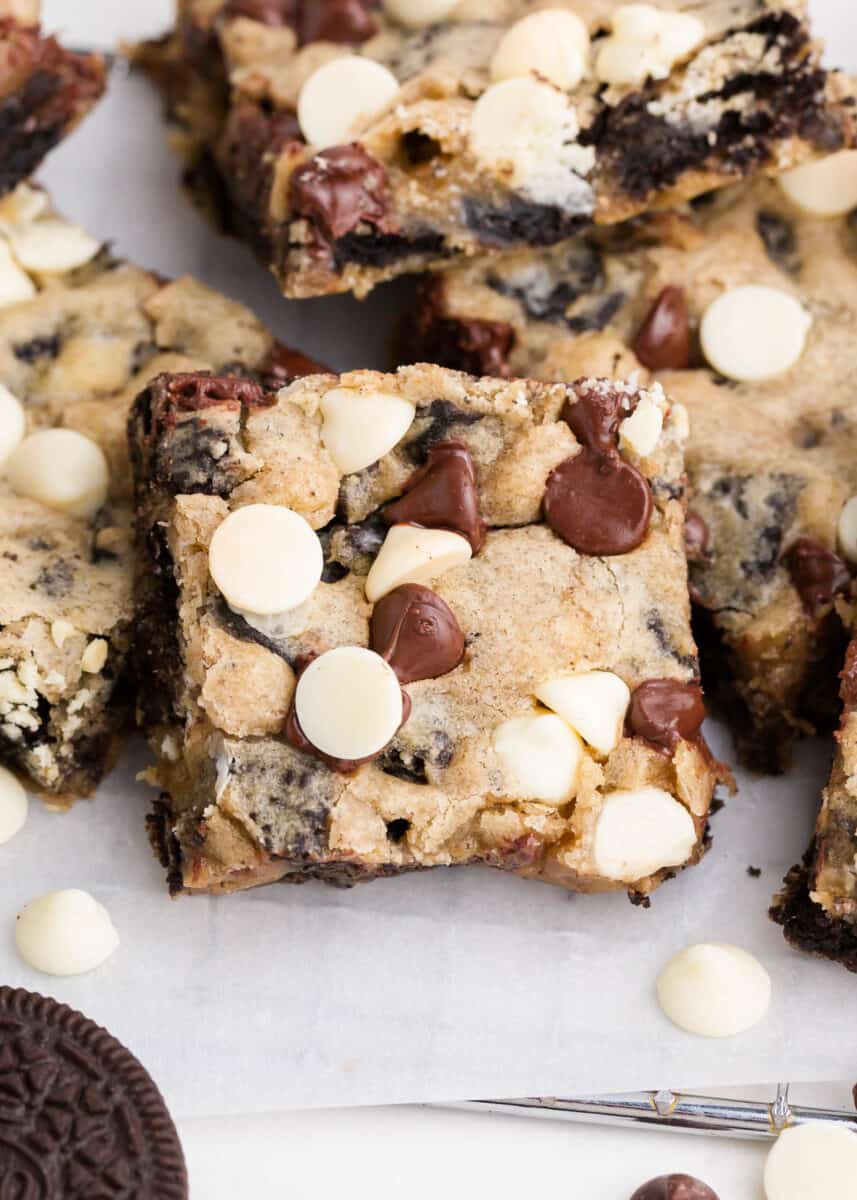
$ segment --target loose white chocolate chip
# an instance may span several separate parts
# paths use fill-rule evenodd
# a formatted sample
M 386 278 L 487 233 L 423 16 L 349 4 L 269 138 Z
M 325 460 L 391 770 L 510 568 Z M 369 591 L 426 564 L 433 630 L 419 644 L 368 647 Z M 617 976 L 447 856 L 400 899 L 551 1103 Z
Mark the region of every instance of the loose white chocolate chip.
M 54 620 L 51 626 L 51 637 L 57 647 L 61 649 L 68 638 L 75 635 L 78 631 L 74 625 L 66 620 L 59 618 Z
M 654 787 L 642 787 L 634 790 L 617 790 L 606 794 L 603 799 L 594 837 L 594 856 L 596 869 L 606 878 L 630 883 L 647 877 L 664 868 L 682 865 L 689 858 L 697 842 L 697 835 L 693 820 L 687 809 L 669 793 Z
M 95 638 L 89 643 L 84 652 L 81 661 L 82 672 L 95 674 L 99 673 L 106 663 L 108 655 L 108 642 L 102 638 Z
M 393 393 L 365 392 L 346 387 L 337 387 L 326 392 L 319 403 L 323 422 L 321 432 L 322 442 L 342 474 L 356 473 L 373 464 L 395 447 L 411 426 L 415 413 L 414 405 Z
M 810 162 L 786 172 L 778 177 L 779 185 L 789 200 L 806 212 L 823 217 L 832 217 L 846 214 L 857 206 L 857 150 L 844 150 L 819 160 Z
M 776 288 L 759 285 L 745 285 L 724 292 L 706 310 L 701 322 L 700 335 L 703 352 L 710 365 L 722 375 L 740 382 L 761 381 L 775 377 L 789 370 L 800 359 L 812 322 L 811 316 L 795 297 Z
M 384 8 L 393 19 L 411 28 L 418 28 L 442 21 L 452 12 L 461 0 L 383 0 Z
M 4 385 L 0 382 L 0 468 L 24 438 L 26 430 L 26 416 L 23 406 L 16 396 Z
M 592 747 L 601 755 L 608 755 L 620 741 L 626 712 L 630 701 L 630 692 L 625 682 L 612 672 L 595 670 L 545 681 L 536 689 L 535 694 L 540 701 L 560 716 Z
M 18 950 L 24 960 L 37 970 L 50 975 L 71 976 L 86 973 L 100 966 L 119 946 L 119 937 L 106 909 L 87 893 L 77 889 L 66 889 L 45 894 L 28 904 L 18 917 L 15 933 Z
M 298 679 L 295 695 L 295 711 L 302 732 L 317 749 L 332 757 L 348 760 L 358 760 L 375 755 L 389 743 L 402 723 L 403 707 L 401 687 L 393 670 L 381 656 L 363 647 L 343 646 L 326 652 L 314 660 Z
M 92 517 L 106 501 L 109 484 L 109 471 L 107 461 L 100 447 L 86 436 L 70 429 L 54 428 L 39 431 L 25 438 L 7 460 L 6 475 L 10 486 L 21 495 L 37 501 L 48 507 L 80 517 Z
M 749 1029 L 761 1021 L 770 1006 L 771 982 L 768 973 L 755 957 L 737 946 L 721 943 L 701 943 L 686 948 L 673 957 L 657 979 L 658 1000 L 665 1014 L 675 1025 L 692 1034 L 712 1038 L 732 1037 Z
M 496 81 L 536 74 L 563 90 L 570 90 L 578 84 L 584 75 L 589 48 L 589 37 L 586 27 L 580 17 L 566 9 L 545 9 L 527 15 L 512 25 L 501 40 L 490 64 L 491 78 Z
M 82 266 L 92 260 L 100 250 L 101 243 L 78 226 L 58 218 L 49 218 L 31 223 L 12 227 L 9 232 L 9 239 L 14 256 L 22 267 L 31 272 L 48 274 L 68 272 Z
M 26 822 L 28 806 L 27 794 L 18 779 L 6 767 L 0 767 L 0 845 L 6 843 L 20 831 Z
M 629 448 L 640 457 L 645 457 L 651 454 L 659 441 L 663 427 L 664 416 L 662 408 L 648 396 L 644 395 L 639 401 L 633 413 L 619 424 L 620 442 L 624 448 Z
M 4 239 L 0 239 L 0 308 L 17 304 L 32 298 L 36 295 L 36 288 L 31 279 L 15 261 L 7 243 Z
M 590 213 L 594 205 L 592 189 L 583 177 L 594 165 L 594 151 L 577 143 L 579 128 L 576 111 L 565 93 L 545 82 L 530 77 L 508 79 L 491 85 L 479 98 L 473 108 L 469 141 L 471 151 L 482 168 L 503 177 L 508 185 L 525 193 L 538 202 L 557 205 L 569 214 Z
M 612 35 L 601 42 L 596 56 L 595 72 L 599 81 L 613 85 L 641 85 L 648 76 L 657 79 L 666 78 L 675 64 L 686 57 L 705 39 L 705 26 L 694 15 L 658 9 L 648 4 L 628 4 L 617 9 L 613 18 Z
M 399 82 L 390 70 L 377 61 L 355 55 L 347 55 L 328 61 L 312 73 L 303 85 L 298 98 L 298 119 L 302 133 L 311 147 L 320 149 L 349 142 L 391 104 L 399 90 Z
M 473 554 L 468 540 L 461 535 L 450 531 L 423 528 L 400 523 L 391 527 L 366 579 L 365 588 L 366 597 L 373 604 L 389 592 L 405 583 L 423 584 L 430 582 L 446 572 L 468 562 Z
M 303 517 L 285 506 L 265 504 L 251 504 L 230 513 L 215 530 L 209 549 L 209 568 L 211 577 L 231 608 L 264 616 L 283 613 L 302 605 L 310 596 L 320 581 L 323 568 L 323 552 L 318 537 Z
M 510 798 L 534 800 L 557 805 L 564 804 L 574 796 L 584 751 L 579 737 L 561 718 L 551 713 L 535 713 L 507 720 L 494 731 L 493 745 L 503 770 L 503 795 Z
M 857 562 L 857 496 L 852 496 L 844 505 L 838 518 L 837 535 L 839 548 L 846 559 L 853 562 Z
M 802 1125 L 793 1125 L 783 1130 L 770 1150 L 765 1164 L 764 1185 L 767 1200 L 857 1200 L 857 1135 L 847 1127 L 829 1122 L 813 1122 Z

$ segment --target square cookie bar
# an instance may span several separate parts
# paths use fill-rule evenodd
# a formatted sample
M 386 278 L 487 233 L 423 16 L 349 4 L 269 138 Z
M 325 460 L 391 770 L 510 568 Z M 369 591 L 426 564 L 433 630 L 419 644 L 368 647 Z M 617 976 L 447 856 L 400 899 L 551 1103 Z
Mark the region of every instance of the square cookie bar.
M 97 55 L 73 53 L 64 49 L 55 38 L 42 35 L 39 29 L 39 6 L 36 0 L 0 0 L 0 196 L 34 172 L 48 152 L 66 136 L 89 111 L 103 93 L 105 85 L 104 61 Z
M 837 961 L 852 971 L 857 971 L 857 786 L 857 641 L 851 641 L 840 678 L 842 709 L 840 728 L 836 736 L 836 752 L 829 782 L 824 792 L 814 840 L 801 864 L 793 868 L 785 879 L 783 892 L 777 897 L 771 911 L 772 918 L 783 927 L 786 939 L 798 949 Z
M 590 379 L 574 386 L 488 380 L 421 364 L 388 376 L 370 371 L 307 377 L 273 394 L 243 380 L 189 374 L 159 377 L 140 395 L 131 417 L 140 561 L 138 627 L 146 627 L 140 714 L 158 761 L 151 777 L 164 791 L 150 828 L 174 891 L 221 892 L 275 881 L 317 878 L 339 885 L 431 866 L 484 863 L 581 891 L 627 889 L 638 899 L 703 853 L 708 807 L 722 769 L 711 759 L 699 730 L 704 714 L 689 613 L 684 543 L 682 426 L 661 391 Z
M 126 422 L 129 403 L 150 378 L 165 370 L 228 369 L 254 373 L 276 387 L 306 360 L 292 361 L 246 309 L 187 278 L 172 283 L 113 256 L 98 241 L 52 212 L 46 193 L 21 185 L 0 203 L 0 460 L 5 465 L 0 485 L 0 759 L 26 773 L 37 788 L 58 797 L 89 794 L 110 763 L 117 733 L 132 711 L 127 662 L 133 627 L 133 564 Z
M 190 181 L 207 199 L 215 199 L 227 226 L 248 240 L 271 267 L 286 295 L 298 297 L 350 290 L 362 296 L 380 281 L 479 250 L 553 244 L 593 221 L 610 224 L 759 172 L 774 172 L 855 141 L 853 94 L 846 80 L 823 71 L 800 0 L 752 0 L 624 5 L 614 0 L 562 0 L 548 10 L 531 0 L 301 0 L 182 0 L 176 34 L 141 54 L 164 86 L 190 162 Z
M 838 534 L 839 515 L 856 486 L 849 439 L 854 403 L 849 367 L 857 334 L 857 154 L 848 151 L 800 169 L 777 182 L 763 180 L 709 196 L 680 213 L 653 215 L 614 230 L 599 230 L 552 248 L 475 261 L 429 279 L 418 310 L 406 324 L 405 361 L 427 359 L 474 372 L 566 380 L 592 374 L 659 378 L 691 417 L 686 463 L 692 487 L 689 553 L 706 687 L 725 684 L 743 757 L 756 767 L 778 770 L 786 764 L 794 738 L 814 727 L 832 727 L 836 719 L 835 680 L 846 636 L 834 611 L 834 597 L 848 586 L 857 548 Z

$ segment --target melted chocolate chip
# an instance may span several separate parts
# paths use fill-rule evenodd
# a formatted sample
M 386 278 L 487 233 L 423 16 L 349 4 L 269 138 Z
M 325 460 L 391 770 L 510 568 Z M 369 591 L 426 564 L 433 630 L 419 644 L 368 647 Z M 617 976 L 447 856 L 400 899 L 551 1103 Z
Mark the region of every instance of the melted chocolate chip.
M 327 755 L 312 743 L 303 732 L 296 712 L 295 699 L 297 688 L 295 688 L 283 729 L 283 733 L 287 742 L 296 749 L 321 761 L 332 770 L 340 774 L 351 774 L 364 764 L 377 759 L 385 753 L 386 746 L 373 754 L 356 760 L 348 760 Z M 300 657 L 295 664 L 296 676 L 298 680 L 316 656 L 311 654 Z M 407 721 L 411 710 L 410 696 L 402 691 L 402 725 Z
M 622 459 L 617 448 L 618 426 L 623 415 L 617 393 L 586 392 L 574 403 L 567 403 L 562 414 L 582 446 L 579 454 L 560 463 L 548 477 L 544 498 L 545 519 L 553 531 L 579 553 L 602 556 L 626 553 L 640 545 L 649 527 L 653 505 L 650 488 L 646 480 L 636 468 Z
M 301 0 L 297 25 L 300 44 L 318 41 L 353 44 L 362 43 L 377 33 L 377 25 L 370 12 L 372 5 L 365 0 Z
M 670 1174 L 653 1179 L 644 1184 L 633 1193 L 631 1200 L 718 1200 L 717 1194 L 707 1185 L 698 1179 L 684 1174 Z
M 388 524 L 406 523 L 455 531 L 467 538 L 475 555 L 485 543 L 486 528 L 480 512 L 475 468 L 468 448 L 461 441 L 451 440 L 435 444 L 428 452 L 427 462 L 412 475 L 405 485 L 403 497 L 385 507 L 382 516 Z
M 712 551 L 711 535 L 709 527 L 703 518 L 697 512 L 689 511 L 686 516 L 684 537 L 685 543 L 686 556 L 689 562 L 703 562 L 709 559 Z
M 508 358 L 514 346 L 516 336 L 512 325 L 506 322 L 484 320 L 479 318 L 461 319 L 447 316 L 443 279 L 437 276 L 423 285 L 415 314 L 403 322 L 401 328 L 401 362 L 430 362 L 479 376 L 509 377 L 510 372 Z
M 635 339 L 633 349 L 638 359 L 651 370 L 684 369 L 690 366 L 692 360 L 693 346 L 689 315 L 684 290 L 675 286 L 667 286 L 657 297 Z
M 635 688 L 628 710 L 627 725 L 631 735 L 644 739 L 661 752 L 671 755 L 680 740 L 694 741 L 698 738 L 706 715 L 701 688 L 696 683 L 685 684 L 669 679 L 652 679 Z
M 789 571 L 793 583 L 799 594 L 804 607 L 810 615 L 815 615 L 819 609 L 831 604 L 835 594 L 848 590 L 851 580 L 849 568 L 843 560 L 817 539 L 801 536 L 784 551 L 782 558 Z
M 390 200 L 389 182 L 383 165 L 358 144 L 348 144 L 324 150 L 296 169 L 291 178 L 289 192 L 290 204 L 295 215 L 309 221 L 326 242 L 334 242 L 365 221 L 386 229 Z
M 413 584 L 405 584 L 388 593 L 375 606 L 370 625 L 370 647 L 389 663 L 402 684 L 424 679 L 432 679 L 447 674 L 459 665 L 465 653 L 465 639 L 455 616 L 443 599 L 428 588 Z
M 258 407 L 270 402 L 262 387 L 254 381 L 234 376 L 218 376 L 204 372 L 193 372 L 160 377 L 155 382 L 164 382 L 164 399 L 174 411 L 191 412 L 222 404 Z

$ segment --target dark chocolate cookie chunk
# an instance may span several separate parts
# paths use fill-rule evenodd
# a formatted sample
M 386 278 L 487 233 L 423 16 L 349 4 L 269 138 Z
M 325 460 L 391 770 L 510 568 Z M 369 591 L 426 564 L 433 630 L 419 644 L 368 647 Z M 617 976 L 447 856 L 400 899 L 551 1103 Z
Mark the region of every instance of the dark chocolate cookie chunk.
M 179 1138 L 159 1090 L 138 1060 L 109 1033 L 73 1009 L 32 992 L 0 987 L 0 1194 L 29 1200 L 186 1200 L 188 1193 L 187 1173 Z

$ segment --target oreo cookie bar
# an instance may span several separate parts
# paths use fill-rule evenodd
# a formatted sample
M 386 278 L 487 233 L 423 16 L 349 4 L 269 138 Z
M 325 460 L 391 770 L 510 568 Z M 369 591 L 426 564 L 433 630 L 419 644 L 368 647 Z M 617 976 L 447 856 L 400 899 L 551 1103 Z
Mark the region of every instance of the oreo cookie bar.
M 105 83 L 104 61 L 97 55 L 73 53 L 64 49 L 54 37 L 46 37 L 39 30 L 39 0 L 0 0 L 0 196 L 33 173 L 50 150 L 72 131 L 103 94 Z
M 775 900 L 770 914 L 783 928 L 787 940 L 798 949 L 839 962 L 851 971 L 857 971 L 857 802 L 853 782 L 857 773 L 857 643 L 856 639 L 849 646 L 840 678 L 842 713 L 831 776 L 824 793 L 813 842 L 802 863 L 792 868 L 784 881 L 783 891 Z
M 140 718 L 158 760 L 151 779 L 163 789 L 150 829 L 174 892 L 223 892 L 281 880 L 319 879 L 340 885 L 430 866 L 482 863 L 581 891 L 627 889 L 637 900 L 702 854 L 712 790 L 722 773 L 702 741 L 703 704 L 690 622 L 684 547 L 682 423 L 661 391 L 594 379 L 567 385 L 489 380 L 421 364 L 388 376 L 368 371 L 307 377 L 273 394 L 246 380 L 187 374 L 160 376 L 140 395 L 131 418 L 140 559 L 138 629 L 144 629 Z
M 548 9 L 526 0 L 299 0 L 182 0 L 176 34 L 140 54 L 167 91 L 170 111 L 189 159 L 191 184 L 218 207 L 227 227 L 246 239 L 272 268 L 286 296 L 301 297 L 344 291 L 364 295 L 380 281 L 479 251 L 554 244 L 593 222 L 614 223 L 757 173 L 773 173 L 855 141 L 854 98 L 847 80 L 823 70 L 800 0 L 694 0 L 681 4 L 560 3 Z
M 133 630 L 133 564 L 126 424 L 129 403 L 149 379 L 165 370 L 229 369 L 257 373 L 277 386 L 307 363 L 290 359 L 246 309 L 187 278 L 172 283 L 115 257 L 84 231 L 55 214 L 45 193 L 23 184 L 0 202 L 0 543 L 3 577 L 0 589 L 0 759 L 24 772 L 38 789 L 59 798 L 91 793 L 111 761 L 117 734 L 132 710 L 127 661 Z
M 566 380 L 594 374 L 659 378 L 691 418 L 687 457 L 694 515 L 688 525 L 691 572 L 706 686 L 725 685 L 743 756 L 751 765 L 776 770 L 785 766 L 794 738 L 814 727 L 832 727 L 836 718 L 835 678 L 845 638 L 832 601 L 848 585 L 857 550 L 837 533 L 839 513 L 857 485 L 853 467 L 854 398 L 849 370 L 857 325 L 857 154 L 843 152 L 781 178 L 724 190 L 677 213 L 649 215 L 616 230 L 599 230 L 550 249 L 473 262 L 429 278 L 418 309 L 407 324 L 404 361 L 427 359 L 474 372 Z

